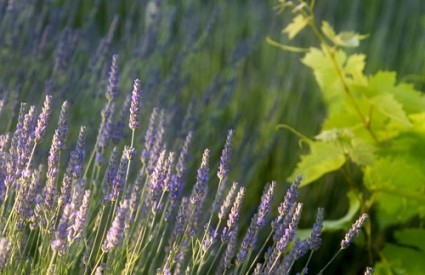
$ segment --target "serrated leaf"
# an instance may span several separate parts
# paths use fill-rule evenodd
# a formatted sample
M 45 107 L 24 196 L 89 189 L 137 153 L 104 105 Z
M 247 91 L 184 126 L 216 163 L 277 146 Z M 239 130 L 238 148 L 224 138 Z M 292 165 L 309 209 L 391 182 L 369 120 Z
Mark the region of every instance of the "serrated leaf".
M 362 54 L 354 54 L 350 56 L 349 56 L 347 60 L 346 64 L 344 68 L 345 73 L 352 76 L 354 81 L 358 84 L 366 85 L 367 83 L 367 79 L 363 74 L 363 73 L 365 66 L 365 60 L 366 56 Z
M 322 24 L 321 29 L 324 35 L 330 39 L 333 42 L 336 35 L 334 30 L 332 26 L 326 21 L 322 21 Z
M 305 56 L 302 60 L 304 64 L 313 69 L 316 80 L 323 92 L 324 100 L 334 103 L 335 100 L 339 100 L 345 97 L 342 84 L 337 71 L 335 68 L 335 65 L 332 60 L 325 51 L 315 48 L 311 48 L 309 52 Z M 346 60 L 346 55 L 343 51 L 339 50 L 335 52 L 335 58 L 338 66 L 342 67 Z
M 383 95 L 378 95 L 374 97 L 369 100 L 370 104 L 374 106 L 374 109 L 378 110 L 381 113 L 395 121 L 405 126 L 409 127 L 412 125 L 407 116 L 400 103 L 395 99 L 393 95 L 389 94 L 381 94 Z
M 301 156 L 301 161 L 297 164 L 297 168 L 294 172 L 289 178 L 294 178 L 296 175 L 301 174 L 303 175 L 303 180 L 301 184 L 302 186 L 307 185 L 311 183 L 327 173 L 337 170 L 344 164 L 346 160 L 344 154 L 340 148 L 334 145 L 329 143 L 319 142 L 311 142 L 310 145 L 310 154 Z
M 308 22 L 309 18 L 304 17 L 303 15 L 299 14 L 299 15 L 295 17 L 292 21 L 283 31 L 283 32 L 288 34 L 288 38 L 291 40 L 303 29 L 305 28 Z
M 371 165 L 374 163 L 375 159 L 375 153 L 376 149 L 373 145 L 369 144 L 366 143 L 359 139 L 353 139 L 352 142 L 352 146 L 350 151 L 349 149 L 349 155 L 353 162 L 359 165 Z
M 409 159 L 404 159 L 403 156 L 397 156 L 397 158 L 392 158 L 388 157 L 377 159 L 373 165 L 369 166 L 364 169 L 364 182 L 366 187 L 377 194 L 376 202 L 380 213 L 377 217 L 380 223 L 383 227 L 400 222 L 404 222 L 410 219 L 415 215 L 425 216 L 425 196 L 422 191 L 424 186 L 425 176 L 423 169 L 421 169 L 421 164 L 416 164 L 409 161 Z

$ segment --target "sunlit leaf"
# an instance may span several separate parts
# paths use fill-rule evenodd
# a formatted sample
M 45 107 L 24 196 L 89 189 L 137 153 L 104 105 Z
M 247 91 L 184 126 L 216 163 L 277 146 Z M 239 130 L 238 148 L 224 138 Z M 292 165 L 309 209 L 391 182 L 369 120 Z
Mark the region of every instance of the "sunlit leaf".
M 310 144 L 310 153 L 301 157 L 301 160 L 298 164 L 297 168 L 294 172 L 289 178 L 294 178 L 296 175 L 301 174 L 303 175 L 302 185 L 306 185 L 311 183 L 327 173 L 337 170 L 345 163 L 346 159 L 344 154 L 342 150 L 338 147 L 333 144 L 329 143 L 319 142 L 314 142 Z
M 293 20 L 283 31 L 283 32 L 288 34 L 288 38 L 291 39 L 293 39 L 301 30 L 305 28 L 308 23 L 308 22 L 310 19 L 300 14 L 301 15 L 296 16 Z
M 381 94 L 383 95 L 378 95 L 370 99 L 370 103 L 374 106 L 374 108 L 386 116 L 396 121 L 405 126 L 410 127 L 411 123 L 406 115 L 405 111 L 403 109 L 401 104 L 395 99 L 393 95 L 389 94 Z
M 321 29 L 324 35 L 332 41 L 334 41 L 336 35 L 334 30 L 332 26 L 326 21 L 322 21 L 322 24 Z

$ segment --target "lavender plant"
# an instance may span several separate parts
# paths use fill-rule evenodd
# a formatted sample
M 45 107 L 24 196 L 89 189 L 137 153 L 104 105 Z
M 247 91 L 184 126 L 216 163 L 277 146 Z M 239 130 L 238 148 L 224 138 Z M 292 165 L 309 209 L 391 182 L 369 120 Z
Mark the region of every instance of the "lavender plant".
M 235 182 L 229 187 L 224 183 L 229 177 L 231 154 L 234 131 L 230 129 L 217 169 L 217 178 L 211 176 L 210 150 L 205 148 L 194 184 L 184 177 L 188 149 L 193 134 L 189 133 L 181 149 L 170 147 L 165 136 L 165 111 L 161 111 L 160 120 L 151 119 L 151 123 L 146 128 L 144 148 L 135 149 L 140 145 L 134 141 L 138 130 L 140 82 L 136 79 L 129 111 L 130 145 L 124 145 L 119 162 L 117 146 L 111 151 L 109 163 L 90 164 L 91 159 L 85 160 L 87 127 L 81 127 L 75 150 L 70 152 L 67 165 L 60 165 L 60 156 L 66 146 L 69 106 L 67 102 L 63 103 L 57 128 L 54 132 L 48 159 L 38 158 L 38 147 L 32 142 L 28 148 L 18 139 L 36 137 L 43 125 L 47 123 L 47 106 L 43 110 L 36 125 L 36 107 L 31 107 L 26 114 L 25 104 L 21 104 L 20 118 L 13 134 L 3 133 L 2 140 L 12 135 L 12 141 L 2 146 L 1 163 L 10 176 L 2 198 L 1 211 L 3 220 L 1 228 L 0 257 L 0 267 L 5 273 L 22 272 L 58 274 L 79 273 L 89 274 L 110 273 L 132 274 L 136 273 L 185 274 L 226 273 L 243 274 L 247 273 L 288 274 L 294 268 L 294 263 L 308 252 L 319 250 L 323 219 L 323 209 L 318 210 L 317 218 L 309 237 L 303 240 L 296 237 L 302 206 L 297 200 L 298 188 L 302 179 L 298 176 L 287 192 L 279 208 L 279 217 L 271 218 L 271 206 L 275 197 L 276 181 L 266 185 L 258 209 L 247 228 L 241 223 L 242 207 L 247 189 Z M 342 241 L 340 251 L 347 248 L 360 231 L 368 215 L 364 214 L 353 226 Z M 261 242 L 261 233 L 270 229 L 270 234 L 260 249 L 257 244 Z M 28 160 L 23 166 L 12 157 L 18 153 L 18 159 Z M 180 159 L 176 163 L 174 150 L 180 150 Z M 97 142 L 92 149 L 92 157 L 98 151 Z M 111 144 L 105 142 L 103 150 L 107 151 Z M 304 275 L 308 267 L 308 262 L 301 271 Z M 238 243 L 238 235 L 244 232 L 242 240 Z M 181 186 L 188 186 L 189 192 L 184 192 Z M 136 157 L 137 151 L 141 152 L 139 162 Z M 104 121 L 100 121 L 99 130 L 104 126 Z M 152 118 L 159 112 L 154 108 Z M 107 95 L 106 100 L 110 103 L 111 97 Z M 28 161 L 34 157 L 38 162 Z M 149 163 L 153 166 L 153 170 L 149 169 Z M 211 191 L 217 195 L 210 196 Z

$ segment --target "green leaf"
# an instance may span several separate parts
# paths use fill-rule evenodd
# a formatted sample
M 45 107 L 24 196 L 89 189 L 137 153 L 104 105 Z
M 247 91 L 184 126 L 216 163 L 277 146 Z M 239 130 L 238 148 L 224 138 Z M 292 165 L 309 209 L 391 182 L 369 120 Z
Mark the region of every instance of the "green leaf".
M 332 103 L 336 100 L 338 101 L 345 97 L 342 84 L 337 71 L 333 62 L 330 56 L 323 50 L 316 48 L 311 48 L 309 52 L 305 56 L 302 60 L 303 63 L 313 69 L 316 79 L 322 91 L 325 101 Z M 341 67 L 343 66 L 346 60 L 346 55 L 343 51 L 339 50 L 335 52 L 335 58 L 338 66 Z
M 288 34 L 288 38 L 291 40 L 303 29 L 305 28 L 308 23 L 310 19 L 311 18 L 304 17 L 303 15 L 299 14 L 299 15 L 295 17 L 292 21 L 283 31 L 283 32 Z
M 321 29 L 324 35 L 330 39 L 332 41 L 334 41 L 336 35 L 334 30 L 332 26 L 326 21 L 322 21 L 322 24 Z
M 381 94 L 383 95 L 378 95 L 374 97 L 369 100 L 370 103 L 373 107 L 384 115 L 401 124 L 407 127 L 413 126 L 412 125 L 401 105 L 394 97 L 393 95 L 389 94 Z
M 371 165 L 374 163 L 375 159 L 375 153 L 376 149 L 374 145 L 368 144 L 364 142 L 360 139 L 353 139 L 351 143 L 352 145 L 351 150 L 349 150 L 349 155 L 353 162 L 359 165 Z
M 417 228 L 411 228 L 398 231 L 394 234 L 397 240 L 397 244 L 386 244 L 382 252 L 384 260 L 376 265 L 376 270 L 374 271 L 378 274 L 422 274 L 425 269 L 425 230 Z
M 400 222 L 404 222 L 416 215 L 425 216 L 425 197 L 423 190 L 425 179 L 425 175 L 421 165 L 413 163 L 399 155 L 397 158 L 386 157 L 377 159 L 373 165 L 369 166 L 364 169 L 364 180 L 365 186 L 377 194 L 376 202 L 380 214 L 376 216 L 383 227 Z
M 334 43 L 339 46 L 346 47 L 358 47 L 360 43 L 360 40 L 366 39 L 367 35 L 362 35 L 352 32 L 340 32 L 334 39 Z
M 294 172 L 288 179 L 293 179 L 297 175 L 302 173 L 303 177 L 302 186 L 307 185 L 311 183 L 319 178 L 325 174 L 337 170 L 345 163 L 346 159 L 344 154 L 342 150 L 338 147 L 334 145 L 329 143 L 319 142 L 311 142 L 310 145 L 310 154 L 301 156 L 301 160 L 298 164 L 297 168 Z
M 344 70 L 347 75 L 351 75 L 356 83 L 366 85 L 367 83 L 367 79 L 364 75 L 363 73 L 365 66 L 365 62 L 366 56 L 362 54 L 354 54 L 350 56 L 349 57 L 344 68 Z
M 332 230 L 347 229 L 347 225 L 348 227 L 352 222 L 355 216 L 360 208 L 360 203 L 354 193 L 350 191 L 350 192 L 347 193 L 347 197 L 349 201 L 349 208 L 344 216 L 337 220 L 325 220 L 323 226 L 324 230 Z

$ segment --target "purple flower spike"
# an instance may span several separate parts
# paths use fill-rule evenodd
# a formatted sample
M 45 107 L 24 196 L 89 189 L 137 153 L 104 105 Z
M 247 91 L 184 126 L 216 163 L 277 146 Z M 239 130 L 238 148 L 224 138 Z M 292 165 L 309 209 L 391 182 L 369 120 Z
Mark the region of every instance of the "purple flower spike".
M 221 180 L 227 178 L 229 171 L 229 165 L 232 154 L 232 145 L 234 137 L 234 130 L 229 130 L 226 141 L 224 149 L 222 150 L 222 154 L 220 159 L 219 170 L 217 174 L 218 178 Z
M 196 204 L 203 199 L 206 194 L 206 192 L 208 185 L 208 177 L 209 169 L 208 165 L 209 157 L 209 149 L 205 149 L 203 154 L 201 166 L 198 170 L 197 173 L 197 180 L 191 194 L 190 199 L 191 204 Z
M 37 126 L 35 130 L 35 140 L 36 144 L 41 142 L 46 130 L 51 114 L 52 100 L 52 96 L 47 94 L 43 105 L 42 111 L 39 116 L 37 123 Z
M 258 209 L 257 224 L 260 228 L 261 227 L 265 224 L 265 219 L 270 210 L 270 206 L 273 200 L 273 195 L 276 182 L 273 181 L 268 187 L 266 193 L 264 193 L 261 199 L 261 202 Z
M 233 230 L 236 226 L 238 222 L 243 199 L 245 195 L 246 188 L 242 187 L 241 186 L 238 193 L 234 203 L 231 209 L 228 219 L 227 224 L 228 230 Z
M 341 242 L 341 249 L 346 249 L 357 236 L 359 235 L 361 228 L 366 220 L 368 219 L 368 216 L 365 212 L 352 226 L 345 236 L 343 240 Z
M 118 55 L 113 55 L 112 60 L 112 62 L 109 75 L 109 80 L 106 92 L 106 97 L 110 103 L 111 102 L 113 101 L 117 98 L 118 92 L 118 87 L 117 87 L 119 80 L 119 74 L 118 69 L 119 71 L 118 62 Z
M 139 127 L 140 123 L 139 121 L 140 107 L 140 99 L 141 95 L 140 80 L 136 79 L 135 81 L 134 79 L 134 86 L 131 99 L 130 113 L 129 126 L 130 129 L 134 130 Z
M 309 238 L 307 240 L 309 248 L 310 249 L 314 251 L 315 250 L 319 249 L 319 248 L 321 244 L 321 235 L 323 226 L 324 210 L 323 208 L 318 208 L 317 214 L 316 216 L 316 220 Z
M 238 188 L 238 184 L 237 182 L 233 182 L 232 186 L 225 199 L 224 202 L 220 208 L 220 210 L 218 214 L 218 218 L 221 220 L 227 215 L 231 206 L 233 200 L 236 194 L 237 186 Z
M 298 175 L 294 181 L 291 186 L 287 191 L 284 200 L 280 205 L 278 209 L 281 218 L 287 215 L 292 206 L 295 202 L 297 200 L 298 194 L 298 188 L 300 184 L 302 179 L 302 175 Z
M 126 146 L 125 146 L 116 175 L 112 183 L 112 201 L 113 201 L 117 200 L 120 192 L 125 183 L 126 179 L 126 175 L 128 163 L 127 154 L 128 156 L 128 151 L 130 147 Z
M 74 224 L 72 228 L 72 236 L 70 236 L 70 242 L 73 242 L 79 239 L 81 236 L 86 223 L 89 208 L 90 204 L 91 193 L 90 190 L 86 190 L 83 199 L 82 203 L 77 213 L 76 212 L 76 216 Z
M 116 249 L 120 244 L 123 238 L 125 227 L 125 225 L 126 217 L 128 213 L 128 202 L 129 201 L 125 200 L 120 204 L 120 206 L 117 211 L 117 215 L 115 217 L 111 227 L 107 233 L 106 238 L 102 246 L 102 251 L 107 252 L 113 249 Z

